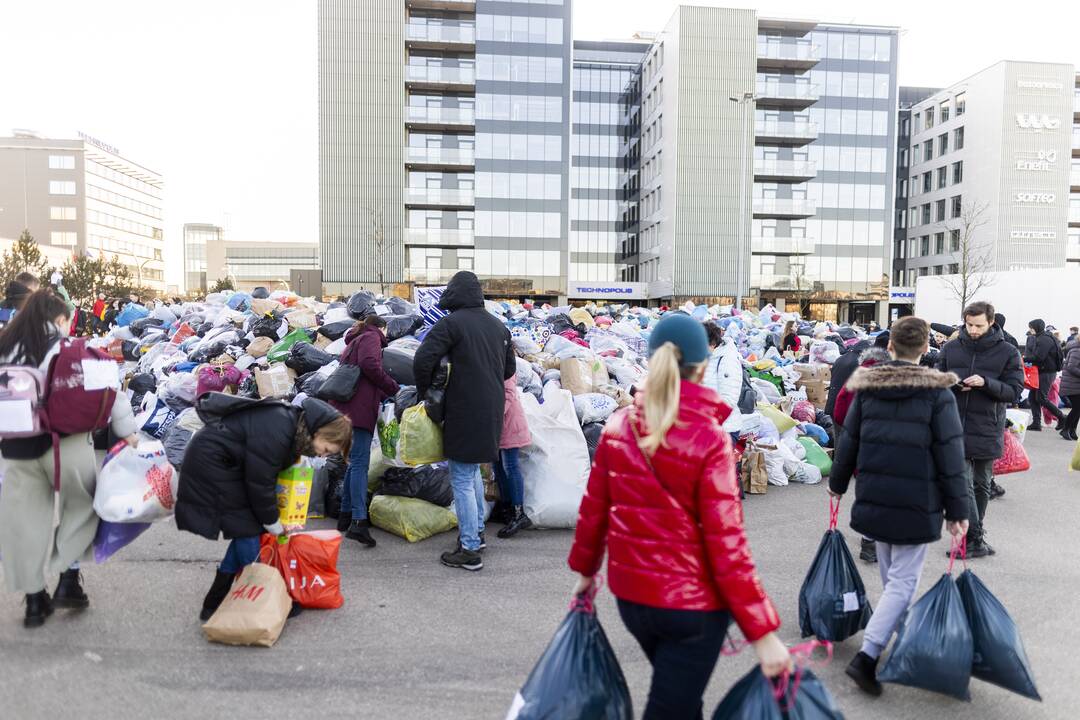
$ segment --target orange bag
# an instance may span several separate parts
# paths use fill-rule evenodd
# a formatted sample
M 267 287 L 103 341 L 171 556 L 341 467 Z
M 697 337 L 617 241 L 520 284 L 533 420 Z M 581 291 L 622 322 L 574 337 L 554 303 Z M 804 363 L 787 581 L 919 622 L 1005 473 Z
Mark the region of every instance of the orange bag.
M 341 607 L 344 601 L 340 588 L 340 575 L 336 567 L 342 535 L 334 530 L 319 530 L 294 533 L 289 536 L 286 543 L 279 543 L 276 535 L 262 534 L 260 556 L 264 550 L 270 549 L 269 564 L 277 568 L 283 577 L 290 596 L 304 608 L 332 609 Z
M 1024 387 L 1033 390 L 1038 390 L 1040 384 L 1039 381 L 1039 368 L 1033 365 L 1024 365 Z
M 1027 454 L 1017 435 L 1006 428 L 1004 432 L 1004 448 L 1002 456 L 994 461 L 992 471 L 994 475 L 1000 475 L 1030 470 L 1030 462 Z

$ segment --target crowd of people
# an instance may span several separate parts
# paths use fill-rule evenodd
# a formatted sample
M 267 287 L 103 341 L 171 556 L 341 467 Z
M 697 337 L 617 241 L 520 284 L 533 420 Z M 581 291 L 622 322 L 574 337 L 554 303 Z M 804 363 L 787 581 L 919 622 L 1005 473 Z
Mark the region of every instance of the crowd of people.
M 744 436 L 742 418 L 755 410 L 743 356 L 725 325 L 677 310 L 665 313 L 648 333 L 648 376 L 627 408 L 611 416 L 600 438 L 579 513 L 568 565 L 577 574 L 574 596 L 590 591 L 608 554 L 608 581 L 623 621 L 654 668 L 645 718 L 701 717 L 703 693 L 733 621 L 757 653 L 764 674 L 772 678 L 792 668 L 792 658 L 776 633 L 781 620 L 760 582 L 745 536 L 737 462 Z M 827 488 L 840 498 L 856 483 L 850 526 L 862 536 L 861 558 L 878 564 L 884 591 L 847 673 L 866 693 L 881 694 L 876 665 L 915 595 L 929 546 L 947 532 L 967 539 L 967 558 L 992 556 L 985 519 L 994 490 L 993 461 L 1002 455 L 1007 408 L 1021 402 L 1027 364 L 1038 374 L 1029 394 L 1032 432 L 1042 430 L 1044 412 L 1056 420 L 1061 437 L 1075 442 L 1080 408 L 1080 343 L 1075 326 L 1063 344 L 1041 320 L 1031 320 L 1023 349 L 1005 329 L 1005 319 L 986 301 L 964 307 L 960 325 L 939 325 L 909 316 L 849 347 L 833 364 L 825 411 L 836 423 L 835 456 Z M 327 403 L 310 397 L 298 404 L 207 392 L 195 401 L 203 426 L 190 440 L 180 477 L 175 516 L 179 530 L 230 541 L 200 610 L 203 621 L 215 613 L 239 570 L 258 559 L 260 535 L 287 533 L 279 519 L 274 479 L 299 458 L 341 454 L 348 462 L 337 528 L 348 538 L 375 548 L 368 512 L 368 467 L 380 406 L 400 388 L 383 366 L 387 322 L 372 310 L 360 314 L 346 336 L 340 362 L 360 369 L 351 400 Z M 459 530 L 456 546 L 440 555 L 442 564 L 470 571 L 483 569 L 486 523 L 501 523 L 500 538 L 530 528 L 518 452 L 533 441 L 521 407 L 513 339 L 505 324 L 488 312 L 479 279 L 468 271 L 451 279 L 437 306 L 444 312 L 419 344 L 412 366 L 419 398 L 436 384 L 442 360 L 449 360 L 442 438 Z M 2 439 L 3 485 L 0 494 L 0 550 L 8 591 L 26 594 L 25 626 L 40 627 L 55 608 L 84 608 L 90 602 L 81 585 L 79 562 L 90 547 L 97 523 L 92 500 L 98 462 L 89 433 L 60 437 L 58 466 L 52 460 L 53 435 L 42 434 Z M 71 302 L 32 277 L 20 276 L 8 290 L 0 339 L 0 365 L 37 367 L 44 375 L 62 340 L 73 334 Z M 137 431 L 128 399 L 119 391 L 109 413 L 113 434 L 135 444 Z M 493 462 L 504 505 L 488 520 L 480 466 Z M 89 314 L 88 335 L 108 330 L 109 312 L 123 309 L 99 295 Z M 779 335 L 778 353 L 799 353 L 805 341 L 791 320 Z M 52 523 L 54 485 L 59 489 L 59 525 Z M 59 574 L 59 582 L 50 596 L 46 580 Z M 1064 398 L 1070 414 L 1065 418 L 1054 397 Z

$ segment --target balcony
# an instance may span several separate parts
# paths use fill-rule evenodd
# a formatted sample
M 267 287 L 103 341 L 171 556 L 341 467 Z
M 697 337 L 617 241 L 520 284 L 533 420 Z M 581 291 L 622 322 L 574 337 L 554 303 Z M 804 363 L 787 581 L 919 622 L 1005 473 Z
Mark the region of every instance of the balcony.
M 405 164 L 415 169 L 450 170 L 463 170 L 473 168 L 475 163 L 473 148 L 456 148 L 418 147 L 406 146 L 405 151 Z
M 798 256 L 814 254 L 816 247 L 815 240 L 807 238 L 783 237 L 756 237 L 752 239 L 751 250 L 752 254 L 757 255 L 782 256 Z
M 470 229 L 413 228 L 406 227 L 404 241 L 406 245 L 417 246 L 452 247 L 472 247 L 474 243 L 474 231 Z
M 451 50 L 459 51 L 472 49 L 475 45 L 475 27 L 471 25 L 455 25 L 437 24 L 413 20 L 405 25 L 405 39 L 408 47 L 418 49 Z
M 405 123 L 416 129 L 458 130 L 472 128 L 475 124 L 475 114 L 473 108 L 434 107 L 420 106 L 406 106 L 405 111 Z
M 757 107 L 771 107 L 798 110 L 802 110 L 816 103 L 819 98 L 819 94 L 816 86 L 807 84 L 768 82 L 760 82 L 756 84 Z
M 405 65 L 405 80 L 407 85 L 413 89 L 454 90 L 468 91 L 475 89 L 475 68 L 471 67 L 428 65 Z
M 472 207 L 474 203 L 474 189 L 450 189 L 415 187 L 405 187 L 405 202 L 406 206 L 421 207 Z
M 816 163 L 807 161 L 785 160 L 759 160 L 755 160 L 754 171 L 754 181 L 769 182 L 784 182 L 795 183 L 807 181 L 816 177 Z
M 810 218 L 816 213 L 816 204 L 811 200 L 801 199 L 754 198 L 753 203 L 753 218 Z
M 759 70 L 808 70 L 815 66 L 821 59 L 819 48 L 806 40 L 797 42 L 758 42 L 757 47 L 757 66 Z
M 755 122 L 755 142 L 759 145 L 773 145 L 799 147 L 807 145 L 818 138 L 818 127 L 816 123 L 769 120 Z
M 410 9 L 425 10 L 445 10 L 474 13 L 476 4 L 475 0 L 406 0 L 406 7 Z

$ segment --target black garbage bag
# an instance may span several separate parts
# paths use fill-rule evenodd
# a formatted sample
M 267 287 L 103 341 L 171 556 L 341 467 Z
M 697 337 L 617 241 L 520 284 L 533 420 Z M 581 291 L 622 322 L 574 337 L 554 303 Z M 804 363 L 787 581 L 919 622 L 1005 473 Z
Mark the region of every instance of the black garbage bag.
M 327 457 L 324 467 L 327 473 L 327 482 L 325 492 L 325 513 L 328 517 L 335 518 L 339 517 L 344 487 L 347 466 L 341 454 L 335 454 Z
M 276 341 L 280 339 L 278 334 L 282 323 L 282 316 L 277 313 L 270 313 L 259 316 L 253 316 L 248 324 L 247 330 L 255 337 L 266 337 Z
M 212 330 L 213 330 L 214 326 L 212 322 L 207 321 L 199 325 L 196 331 L 196 333 L 199 337 L 203 337 Z
M 423 327 L 423 318 L 419 315 L 391 315 L 383 318 L 387 323 L 387 339 L 391 342 L 405 336 L 413 334 L 417 330 Z
M 586 441 L 591 462 L 595 458 L 595 454 L 600 441 L 603 430 L 605 426 L 604 423 L 598 422 L 585 424 L 582 428 Z
M 149 373 L 136 373 L 131 379 L 128 384 L 128 390 L 132 391 L 131 405 L 136 414 L 141 407 L 143 399 L 146 393 L 156 391 L 157 387 L 155 376 Z
M 760 665 L 756 666 L 728 691 L 712 716 L 713 720 L 843 720 L 843 716 L 830 693 L 811 670 L 804 668 L 797 669 L 798 678 L 789 680 L 783 697 L 778 699 L 774 684 L 761 673 Z
M 973 664 L 973 643 L 972 634 L 956 582 L 950 574 L 946 574 L 910 608 L 902 622 L 890 655 L 878 674 L 878 681 L 911 686 L 944 694 L 963 700 L 971 700 L 968 687 Z
M 631 720 L 633 713 L 630 694 L 616 657 L 595 613 L 591 599 L 578 597 L 515 699 L 507 720 L 536 720 L 552 718 L 570 718 L 584 720 Z
M 840 531 L 832 528 L 825 533 L 799 592 L 799 618 L 802 637 L 814 636 L 823 641 L 840 642 L 864 629 L 869 621 L 872 612 L 861 577 Z
M 228 346 L 227 342 L 223 340 L 221 341 L 214 341 L 205 346 L 196 349 L 191 352 L 188 357 L 189 361 L 201 364 L 221 355 L 225 351 Z
M 420 402 L 416 386 L 401 386 L 394 399 L 395 416 L 400 424 L 403 414 L 405 410 L 416 405 Z
M 417 306 L 402 298 L 394 296 L 387 299 L 385 303 L 395 315 L 418 315 L 418 310 Z
M 131 322 L 128 327 L 136 336 L 141 337 L 150 327 L 162 327 L 164 323 L 161 319 L 154 317 L 145 317 Z
M 284 361 L 286 366 L 293 369 L 299 374 L 304 374 L 315 371 L 332 362 L 335 358 L 319 349 L 310 343 L 301 341 L 292 345 L 289 350 L 289 355 Z
M 123 340 L 121 346 L 121 348 L 124 359 L 128 361 L 138 361 L 140 357 L 138 353 L 139 342 L 134 340 Z
M 853 328 L 849 327 L 841 327 L 837 329 L 837 333 L 844 341 L 849 340 L 855 338 L 857 335 Z
M 446 386 L 449 378 L 450 366 L 448 357 L 444 356 L 440 360 L 439 366 L 436 370 L 432 383 L 427 390 L 424 397 L 425 410 L 429 418 L 437 424 L 443 424 L 445 414 Z
M 318 371 L 312 371 L 297 377 L 294 386 L 298 393 L 303 393 L 311 397 L 316 397 L 316 393 L 325 380 L 319 376 Z
M 415 385 L 415 378 L 413 370 L 413 362 L 416 351 L 399 347 L 388 347 L 383 350 L 383 369 L 400 385 Z
M 568 315 L 564 314 L 560 314 L 549 318 L 547 322 L 552 328 L 553 334 L 560 334 L 567 330 L 573 330 L 583 337 L 587 331 L 584 323 L 574 324 Z
M 372 312 L 375 304 L 375 296 L 371 293 L 367 291 L 359 291 L 351 296 L 347 305 L 347 310 L 350 316 L 355 319 L 361 319 Z
M 317 330 L 319 334 L 333 341 L 341 338 L 355 325 L 355 321 L 349 320 L 345 320 L 324 325 Z
M 257 383 L 253 374 L 250 375 L 241 382 L 237 389 L 237 395 L 240 397 L 256 399 L 260 397 L 258 390 Z
M 972 675 L 977 678 L 1014 692 L 1025 697 L 1041 701 L 1041 697 L 1036 688 L 1032 671 L 1016 624 L 1002 604 L 970 570 L 965 570 L 959 577 L 956 582 L 972 633 L 974 649 Z
M 378 494 L 417 498 L 447 508 L 453 500 L 453 492 L 450 482 L 449 468 L 446 462 L 412 468 L 393 467 L 387 470 L 383 476 Z
M 258 286 L 253 289 L 251 293 L 252 299 L 269 299 L 270 294 L 267 288 L 263 286 Z
M 817 410 L 815 416 L 815 423 L 824 429 L 828 436 L 828 447 L 835 447 L 835 426 L 832 417 L 821 410 Z

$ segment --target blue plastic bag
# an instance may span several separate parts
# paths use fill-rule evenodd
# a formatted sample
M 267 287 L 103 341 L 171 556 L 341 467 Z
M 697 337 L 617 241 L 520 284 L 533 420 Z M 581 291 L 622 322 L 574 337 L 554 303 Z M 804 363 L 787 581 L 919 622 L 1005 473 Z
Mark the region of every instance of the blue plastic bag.
M 118 551 L 132 542 L 150 527 L 151 523 L 118 523 L 100 520 L 93 542 L 93 550 L 95 562 L 99 564 L 103 563 Z
M 803 431 L 805 435 L 814 439 L 821 447 L 827 447 L 829 442 L 829 436 L 825 429 L 818 425 L 813 423 L 801 423 L 799 427 Z
M 534 720 L 558 718 L 562 720 L 632 720 L 633 716 L 630 694 L 620 667 L 608 640 L 596 616 L 592 601 L 595 591 L 588 595 L 579 596 L 516 697 L 505 720 Z
M 836 529 L 836 518 L 840 503 L 830 498 L 831 517 L 829 530 L 825 533 L 799 592 L 799 618 L 802 637 L 816 636 L 819 640 L 837 642 L 844 640 L 865 628 L 872 614 L 862 579 L 840 531 Z
M 981 581 L 969 570 L 965 570 L 958 579 L 957 584 L 971 630 L 974 649 L 972 675 L 977 678 L 1035 700 L 1042 700 L 1035 686 L 1033 674 L 1015 623 L 1005 608 Z
M 795 676 L 778 685 L 766 678 L 757 665 L 729 690 L 712 716 L 712 720 L 845 720 L 829 692 L 812 671 L 806 668 L 797 669 Z
M 132 322 L 149 316 L 149 309 L 140 304 L 129 301 L 121 310 L 116 317 L 115 321 L 118 326 L 123 327 L 127 326 Z

